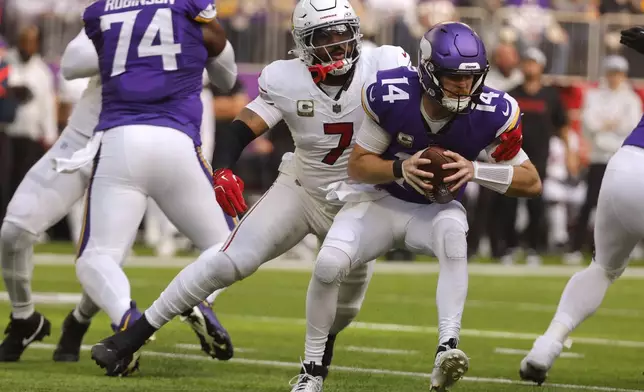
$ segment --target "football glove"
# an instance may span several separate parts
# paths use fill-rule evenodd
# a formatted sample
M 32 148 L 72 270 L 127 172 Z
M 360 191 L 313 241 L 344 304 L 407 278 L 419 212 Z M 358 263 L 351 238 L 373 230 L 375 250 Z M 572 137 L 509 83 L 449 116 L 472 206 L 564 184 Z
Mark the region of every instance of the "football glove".
M 635 50 L 640 53 L 644 55 L 644 28 L 636 26 L 621 31 L 620 43 Z
M 213 173 L 214 181 L 214 188 L 216 196 L 216 200 L 226 214 L 235 218 L 238 214 L 245 212 L 248 208 L 243 197 L 244 183 L 242 179 L 232 173 L 231 169 L 223 168 L 217 170 Z

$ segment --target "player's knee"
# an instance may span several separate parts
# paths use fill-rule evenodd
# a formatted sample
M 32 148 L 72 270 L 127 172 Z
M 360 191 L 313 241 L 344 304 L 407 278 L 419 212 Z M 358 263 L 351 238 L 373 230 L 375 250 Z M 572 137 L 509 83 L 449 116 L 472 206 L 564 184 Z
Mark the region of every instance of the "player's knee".
M 593 260 L 588 267 L 588 269 L 592 269 L 601 271 L 612 283 L 621 276 L 625 270 L 626 266 L 619 268 L 615 269 L 613 268 L 609 268 Z
M 317 280 L 325 284 L 340 283 L 348 274 L 350 270 L 351 261 L 348 255 L 343 251 L 337 248 L 325 246 L 321 249 L 317 258 L 314 269 L 314 275 Z
M 220 252 L 217 247 L 213 247 L 204 252 L 203 256 L 208 264 L 208 275 L 217 280 L 225 287 L 227 287 L 238 281 L 243 279 L 253 273 L 246 269 L 240 269 L 232 258 L 224 252 Z
M 33 245 L 37 241 L 37 236 L 18 226 L 13 223 L 5 221 L 0 230 L 0 248 L 11 250 L 25 249 Z
M 440 252 L 449 260 L 462 260 L 467 258 L 467 249 L 466 230 L 460 222 L 454 219 L 448 218 L 444 218 L 435 223 L 433 229 L 433 235 L 432 242 L 434 245 L 434 249 L 440 259 Z

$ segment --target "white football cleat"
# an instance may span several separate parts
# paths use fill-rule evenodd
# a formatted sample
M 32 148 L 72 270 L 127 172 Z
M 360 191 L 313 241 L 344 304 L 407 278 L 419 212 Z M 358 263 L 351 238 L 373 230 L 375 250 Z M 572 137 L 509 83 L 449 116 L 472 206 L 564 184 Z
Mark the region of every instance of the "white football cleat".
M 314 362 L 310 362 L 309 364 L 302 364 L 302 369 L 300 374 L 292 379 L 289 384 L 292 386 L 291 392 L 322 392 L 324 379 L 328 373 L 328 369 L 326 367 L 314 364 Z
M 447 350 L 438 352 L 436 356 L 433 370 L 431 376 L 431 387 L 430 391 L 443 392 L 453 385 L 465 375 L 469 368 L 469 359 L 465 353 L 459 349 L 447 347 Z
M 540 385 L 546 380 L 548 372 L 556 359 L 562 351 L 563 347 L 562 343 L 544 335 L 536 339 L 531 350 L 526 357 L 522 360 L 520 368 L 520 375 L 521 379 L 534 382 Z

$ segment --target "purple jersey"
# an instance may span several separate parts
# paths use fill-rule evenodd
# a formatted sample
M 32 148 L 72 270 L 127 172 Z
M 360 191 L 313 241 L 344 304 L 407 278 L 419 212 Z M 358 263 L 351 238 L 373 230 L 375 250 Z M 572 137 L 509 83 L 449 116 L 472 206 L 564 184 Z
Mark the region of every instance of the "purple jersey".
M 97 50 L 102 84 L 102 109 L 96 131 L 104 130 L 125 125 L 141 124 L 174 128 L 184 132 L 200 145 L 200 129 L 203 109 L 200 97 L 203 73 L 208 54 L 204 45 L 201 24 L 210 22 L 216 15 L 213 0 L 99 0 L 87 7 L 84 13 L 85 30 Z
M 623 145 L 629 145 L 644 148 L 644 118 L 643 116 L 638 124 L 630 134 L 624 141 Z
M 422 97 L 425 93 L 420 83 L 417 71 L 413 68 L 402 67 L 378 72 L 374 83 L 366 85 L 363 95 L 363 101 L 366 112 L 389 134 L 391 143 L 381 156 L 387 160 L 404 159 L 431 145 L 436 145 L 455 152 L 470 160 L 475 160 L 481 151 L 493 143 L 501 133 L 512 130 L 520 126 L 520 113 L 517 102 L 505 92 L 485 87 L 480 97 L 481 103 L 476 105 L 469 113 L 456 115 L 437 133 L 433 133 L 420 110 Z M 416 203 L 427 204 L 431 202 L 402 180 L 381 186 L 393 196 L 403 200 Z

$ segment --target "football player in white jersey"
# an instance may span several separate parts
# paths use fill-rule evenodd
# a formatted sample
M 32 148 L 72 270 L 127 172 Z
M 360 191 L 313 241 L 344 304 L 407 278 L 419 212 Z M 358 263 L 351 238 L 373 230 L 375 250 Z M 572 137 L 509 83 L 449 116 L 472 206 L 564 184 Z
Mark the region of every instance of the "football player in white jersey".
M 91 62 L 84 61 L 96 55 L 93 46 L 83 31 L 67 47 L 61 61 L 63 76 L 68 79 L 91 77 L 86 88 L 71 114 L 67 126 L 55 144 L 29 171 L 19 186 L 8 207 L 0 233 L 0 258 L 4 280 L 12 305 L 12 313 L 0 349 L 0 362 L 17 361 L 30 343 L 41 340 L 50 334 L 50 322 L 41 314 L 35 311 L 31 293 L 31 286 L 33 245 L 38 237 L 68 213 L 76 202 L 82 198 L 89 183 L 91 166 L 84 167 L 72 173 L 58 173 L 54 167 L 54 161 L 69 158 L 88 143 L 96 126 L 101 108 L 101 89 L 100 76 L 96 75 Z M 85 293 L 76 307 L 66 318 L 62 327 L 63 332 L 53 356 L 53 360 L 63 362 L 78 361 L 81 342 L 92 317 L 100 310 Z M 226 342 L 224 351 L 217 349 L 216 355 L 223 359 L 232 355 L 232 344 L 228 335 L 215 316 L 209 302 L 200 304 L 184 315 L 183 319 L 188 322 L 197 334 L 205 351 L 211 356 L 215 355 L 215 349 L 208 344 L 208 333 L 218 332 Z M 224 241 L 229 232 L 223 213 L 220 221 L 212 222 L 219 227 L 210 231 L 213 244 Z M 213 300 L 218 293 L 212 293 L 208 300 Z
M 378 70 L 410 65 L 408 53 L 398 47 L 388 45 L 362 52 L 358 18 L 347 0 L 303 0 L 296 5 L 293 15 L 293 33 L 298 59 L 274 61 L 264 69 L 259 80 L 260 96 L 246 107 L 230 127 L 217 132 L 213 162 L 218 200 L 228 215 L 234 215 L 247 209 L 235 177 L 229 168 L 239 157 L 245 146 L 283 119 L 289 126 L 296 146 L 295 153 L 285 154 L 278 178 L 273 185 L 246 214 L 221 250 L 207 251 L 178 275 L 161 296 L 129 330 L 120 332 L 100 343 L 112 348 L 110 361 L 115 362 L 139 349 L 149 336 L 174 317 L 200 301 L 210 292 L 226 287 L 251 275 L 264 263 L 286 252 L 311 232 L 323 239 L 342 204 L 326 202 L 324 187 L 336 181 L 347 179 L 347 161 L 355 140 L 354 133 L 360 126 L 365 116 L 361 106 L 361 88 L 364 81 Z M 372 261 L 351 272 L 340 287 L 337 316 L 329 334 L 323 361 L 325 372 L 330 363 L 335 336 L 352 321 L 360 309 L 372 271 Z

